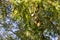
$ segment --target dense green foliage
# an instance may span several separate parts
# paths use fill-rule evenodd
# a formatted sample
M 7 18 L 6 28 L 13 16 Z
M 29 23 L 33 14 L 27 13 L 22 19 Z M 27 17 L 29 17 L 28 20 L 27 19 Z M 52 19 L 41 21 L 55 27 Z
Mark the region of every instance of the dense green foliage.
M 10 0 L 10 1 L 0 1 L 0 17 L 1 18 L 0 21 L 7 21 L 5 20 L 6 19 L 6 17 L 8 17 L 9 16 L 11 19 L 12 22 L 16 21 L 19 27 L 19 30 L 17 31 L 14 34 L 16 34 L 18 36 L 18 38 L 21 38 L 21 40 L 50 40 L 50 37 L 49 36 L 53 37 L 52 36 L 55 36 L 55 34 L 60 35 L 60 29 L 59 28 L 60 28 L 60 1 L 59 0 Z M 13 5 L 13 8 L 11 10 L 8 14 L 7 11 L 6 11 L 7 9 L 6 8 L 10 5 L 12 6 Z M 3 23 L 4 27 L 7 27 L 7 26 L 10 28 L 11 26 L 10 24 L 8 25 L 4 22 L 4 24 Z M 46 34 L 48 35 L 49 34 L 49 36 L 46 36 Z M 11 38 L 10 40 L 12 40 Z M 7 16 L 7 15 L 9 15 Z M 52 32 L 54 32 L 52 33 Z M 11 12 L 11 13 L 10 12 Z M 14 30 L 14 29 L 13 29 Z

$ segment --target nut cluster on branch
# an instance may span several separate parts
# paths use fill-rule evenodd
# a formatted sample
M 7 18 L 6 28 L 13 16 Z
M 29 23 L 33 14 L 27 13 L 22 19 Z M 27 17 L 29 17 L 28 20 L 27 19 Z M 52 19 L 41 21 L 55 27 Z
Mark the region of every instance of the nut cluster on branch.
M 38 15 L 33 13 L 33 14 L 30 15 L 33 17 L 34 17 L 34 24 L 38 26 L 37 27 L 41 26 L 41 23 L 39 19 Z

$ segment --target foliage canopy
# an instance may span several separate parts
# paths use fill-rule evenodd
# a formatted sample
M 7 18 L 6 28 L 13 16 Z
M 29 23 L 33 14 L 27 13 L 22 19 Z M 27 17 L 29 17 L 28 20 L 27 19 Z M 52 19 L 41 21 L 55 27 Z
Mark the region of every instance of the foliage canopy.
M 0 22 L 3 21 L 4 21 L 4 28 L 5 26 L 7 29 L 7 25 L 9 29 L 10 28 L 13 26 L 11 24 L 7 24 L 5 21 L 6 21 L 6 17 L 9 17 L 11 19 L 10 22 L 13 21 L 11 22 L 16 22 L 19 28 L 19 30 L 13 33 L 15 34 L 19 37 L 17 38 L 21 38 L 21 40 L 50 40 L 51 39 L 50 36 L 53 37 L 57 36 L 55 35 L 60 35 L 60 28 L 59 30 L 60 26 L 60 1 L 58 0 L 10 0 L 8 1 L 0 1 L 0 16 L 1 14 L 0 18 L 1 18 Z M 16 25 L 16 24 L 15 23 L 15 25 Z M 14 29 L 13 28 L 13 30 L 14 30 Z M 10 40 L 11 40 L 11 39 L 10 38 Z M 13 39 L 12 38 L 12 40 L 13 40 Z

